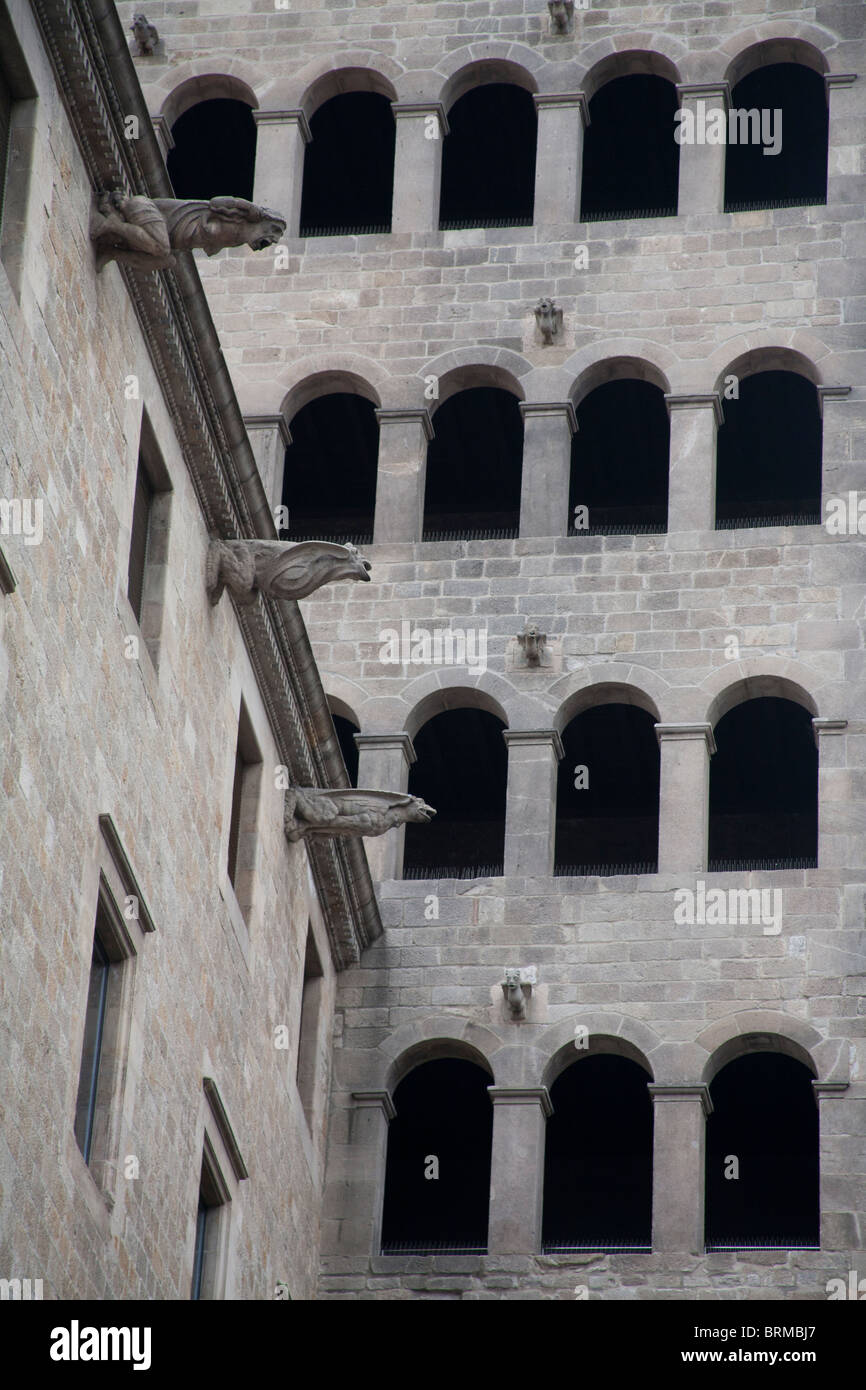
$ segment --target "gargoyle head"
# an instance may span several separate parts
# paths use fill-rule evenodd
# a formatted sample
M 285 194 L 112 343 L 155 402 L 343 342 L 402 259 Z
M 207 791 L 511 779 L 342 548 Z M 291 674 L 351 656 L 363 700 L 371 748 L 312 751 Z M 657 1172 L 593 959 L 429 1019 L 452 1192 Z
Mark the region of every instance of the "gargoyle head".
M 407 821 L 413 823 L 428 823 L 436 814 L 435 809 L 426 804 L 421 798 L 416 797 L 412 797 L 406 818 Z

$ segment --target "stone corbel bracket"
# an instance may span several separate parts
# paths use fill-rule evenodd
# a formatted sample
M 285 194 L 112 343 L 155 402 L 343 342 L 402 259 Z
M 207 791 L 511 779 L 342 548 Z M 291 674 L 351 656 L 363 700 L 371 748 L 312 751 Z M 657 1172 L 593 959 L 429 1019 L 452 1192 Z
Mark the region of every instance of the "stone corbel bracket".
M 501 986 L 508 1011 L 512 1020 L 525 1020 L 527 1004 L 533 987 L 537 982 L 537 972 L 535 966 L 519 968 L 506 968 Z
M 539 632 L 537 625 L 527 623 L 524 632 L 517 635 L 517 642 L 523 657 L 523 664 L 531 668 L 537 668 L 543 666 L 546 653 L 547 635 Z
M 239 604 L 254 604 L 259 594 L 278 599 L 301 599 L 324 585 L 342 580 L 369 582 L 370 565 L 354 546 L 318 541 L 296 543 L 254 539 L 231 541 L 212 539 L 207 552 L 205 583 L 211 605 L 216 606 L 226 587 Z

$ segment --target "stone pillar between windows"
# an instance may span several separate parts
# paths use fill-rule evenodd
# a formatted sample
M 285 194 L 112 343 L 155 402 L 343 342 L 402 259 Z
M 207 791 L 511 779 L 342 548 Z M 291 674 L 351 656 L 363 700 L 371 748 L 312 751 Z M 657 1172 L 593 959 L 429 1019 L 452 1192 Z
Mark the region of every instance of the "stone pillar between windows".
M 161 114 L 151 115 L 151 121 L 163 158 L 166 162 L 170 151 L 174 148 L 175 144 L 170 126 L 165 116 Z
M 714 530 L 715 524 L 716 457 L 716 428 L 723 423 L 722 403 L 718 392 L 680 395 L 665 394 L 670 420 L 670 442 L 668 532 L 672 534 L 698 530 Z
M 310 126 L 302 109 L 269 111 L 253 110 L 253 116 L 257 129 L 257 135 L 254 192 L 254 202 L 280 213 L 287 221 L 285 237 L 289 239 L 296 238 L 299 232 L 305 149 L 311 138 Z
M 852 1098 L 853 1107 L 829 1106 L 829 1102 L 845 1098 L 850 1084 L 846 1081 L 828 1081 L 812 1080 L 812 1086 L 819 1112 L 820 1245 L 823 1251 L 842 1251 L 860 1248 L 862 1241 L 856 1215 L 859 1205 L 859 1181 L 848 1166 L 839 1166 L 839 1156 L 844 1139 L 850 1137 L 858 1128 L 856 1111 L 862 1108 L 863 1100 Z M 837 1274 L 848 1282 L 848 1272 L 841 1268 Z
M 541 1243 L 545 1139 L 545 1122 L 553 1112 L 547 1087 L 518 1088 L 492 1085 L 487 1088 L 494 1108 L 488 1239 L 489 1254 L 533 1254 L 539 1252 Z
M 387 1151 L 388 1125 L 397 1113 L 388 1090 L 356 1092 L 352 1094 L 353 1108 L 349 1111 L 349 1139 L 341 1151 L 331 1150 L 323 1227 L 323 1254 L 345 1256 L 378 1256 L 381 1248 L 382 1217 Z
M 707 1085 L 671 1085 L 650 1083 L 647 1087 L 653 1102 L 653 1193 L 652 1236 L 653 1252 L 686 1252 L 699 1256 L 704 1250 L 705 1148 L 706 1119 L 713 1111 Z
M 392 231 L 396 233 L 437 232 L 439 224 L 442 143 L 449 130 L 444 110 L 440 103 L 415 103 L 393 102 L 391 106 L 396 124 L 396 133 L 392 217 Z
M 709 723 L 681 724 L 655 724 L 660 750 L 659 830 L 658 873 L 678 873 L 686 876 L 707 871 L 709 804 L 709 762 L 716 748 L 712 727 Z
M 580 220 L 580 205 L 584 130 L 589 124 L 588 102 L 583 92 L 554 94 L 535 94 L 533 98 L 537 112 L 536 172 L 533 222 L 536 227 L 575 224 Z
M 394 734 L 355 734 L 354 738 L 359 751 L 358 788 L 402 793 L 407 791 L 409 768 L 417 760 L 410 736 L 402 732 Z M 402 875 L 405 824 L 388 830 L 384 835 L 366 839 L 364 844 L 373 881 L 398 879 Z
M 852 770 L 848 765 L 847 738 L 838 736 L 846 734 L 848 720 L 841 719 L 812 718 L 815 741 L 819 751 L 818 766 L 818 868 L 850 867 L 858 862 L 860 836 L 863 832 L 858 820 Z
M 866 451 L 860 442 L 864 437 L 859 411 L 850 409 L 847 400 L 851 393 L 851 386 L 827 386 L 817 387 L 819 408 L 822 420 L 822 476 L 821 480 L 822 522 L 826 522 L 828 516 L 827 503 L 830 498 L 842 499 L 848 511 L 850 492 L 858 493 L 866 476 Z M 853 515 L 857 516 L 857 498 L 853 505 Z
M 677 90 L 684 118 L 678 123 L 685 135 L 690 129 L 695 137 L 692 142 L 680 144 L 678 198 L 678 213 L 683 216 L 693 213 L 721 214 L 724 206 L 725 166 L 727 143 L 727 115 L 730 103 L 730 87 L 726 81 L 702 84 L 677 84 Z M 714 139 L 720 127 L 723 132 L 719 143 L 706 143 L 704 138 L 708 132 Z M 717 113 L 721 113 L 723 124 L 718 121 Z
M 844 200 L 836 183 L 837 178 L 846 180 L 860 171 L 860 150 L 862 146 L 862 114 L 859 108 L 860 98 L 853 88 L 858 75 L 847 73 L 827 73 L 824 79 L 829 111 L 828 148 L 828 204 Z
M 427 445 L 434 435 L 427 408 L 413 409 L 376 409 L 376 416 L 379 426 L 379 448 L 374 529 L 374 543 L 413 542 L 421 540 L 423 529 Z
M 263 485 L 272 513 L 281 505 L 284 469 L 285 451 L 291 443 L 291 435 L 282 414 L 272 415 L 244 416 L 244 422 Z M 288 530 L 291 539 L 291 515 Z
M 521 537 L 554 537 L 568 535 L 568 513 L 571 463 L 571 442 L 578 425 L 571 402 L 530 403 L 520 402 L 519 407 L 524 423 L 524 439 L 519 533 Z
M 506 876 L 533 877 L 549 877 L 553 874 L 556 818 L 557 768 L 564 750 L 557 730 L 506 730 L 502 733 L 508 748 L 508 769 L 504 871 Z

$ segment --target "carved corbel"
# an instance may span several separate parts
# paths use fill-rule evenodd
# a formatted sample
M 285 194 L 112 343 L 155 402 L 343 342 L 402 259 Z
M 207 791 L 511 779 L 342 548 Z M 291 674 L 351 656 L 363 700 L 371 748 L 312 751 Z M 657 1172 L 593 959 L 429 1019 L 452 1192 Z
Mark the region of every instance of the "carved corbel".
M 550 17 L 550 29 L 553 34 L 565 34 L 571 32 L 573 24 L 574 0 L 548 0 L 548 9 Z
M 537 981 L 535 966 L 520 968 L 506 968 L 501 986 L 510 1017 L 515 1021 L 525 1019 L 528 1000 L 531 995 L 532 987 Z
M 561 332 L 563 320 L 563 311 L 556 306 L 554 300 L 548 297 L 543 297 L 536 306 L 534 311 L 536 324 L 541 335 L 543 345 L 553 345 L 554 340 Z

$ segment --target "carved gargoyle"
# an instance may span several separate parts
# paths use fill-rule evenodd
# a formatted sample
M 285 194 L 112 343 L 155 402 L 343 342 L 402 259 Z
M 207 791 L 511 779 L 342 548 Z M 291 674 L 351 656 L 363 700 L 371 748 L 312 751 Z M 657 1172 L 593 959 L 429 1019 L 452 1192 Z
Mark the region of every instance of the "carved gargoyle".
M 524 632 L 517 635 L 517 640 L 523 651 L 528 667 L 540 667 L 546 644 L 546 634 L 540 634 L 537 625 L 527 623 Z
M 287 839 L 293 843 L 310 835 L 322 836 L 369 837 L 381 835 L 390 829 L 405 823 L 428 823 L 437 812 L 416 796 L 374 790 L 301 788 L 293 786 L 285 793 L 284 826 Z
M 526 1018 L 526 1000 L 522 986 L 520 969 L 506 969 L 502 987 L 508 1009 L 513 1018 Z
M 557 307 L 553 299 L 548 297 L 543 297 L 536 306 L 534 311 L 537 326 L 541 334 L 544 345 L 552 345 L 554 339 L 559 332 L 562 322 L 562 310 Z
M 548 8 L 550 16 L 550 23 L 551 31 L 558 34 L 564 34 L 571 31 L 574 6 L 573 0 L 548 0 Z
M 205 582 L 211 605 L 219 603 L 224 587 L 228 589 L 240 604 L 252 604 L 260 593 L 279 599 L 301 599 L 326 584 L 343 580 L 369 582 L 370 565 L 352 544 L 343 545 L 320 541 L 289 542 L 257 539 L 234 541 L 213 539 L 208 548 Z
M 220 196 L 207 200 L 150 199 L 115 191 L 98 194 L 91 216 L 90 237 L 97 249 L 97 272 L 113 260 L 143 271 L 171 268 L 176 264 L 174 252 L 202 248 L 211 257 L 222 249 L 245 244 L 258 251 L 278 242 L 286 229 L 286 220 L 278 213 L 240 198 Z
M 151 56 L 159 40 L 158 31 L 154 25 L 149 22 L 144 14 L 140 13 L 134 16 L 131 31 L 135 39 L 138 56 Z

